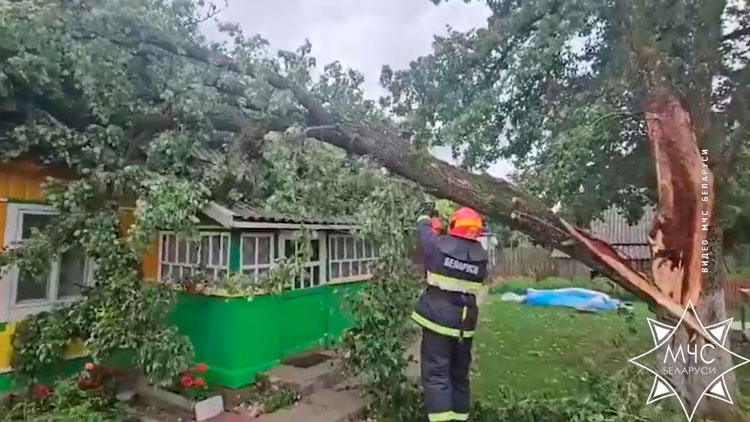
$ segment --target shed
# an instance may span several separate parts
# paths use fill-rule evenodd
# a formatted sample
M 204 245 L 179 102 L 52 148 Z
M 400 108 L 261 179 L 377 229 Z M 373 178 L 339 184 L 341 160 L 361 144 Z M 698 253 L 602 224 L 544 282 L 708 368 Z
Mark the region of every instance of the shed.
M 624 213 L 616 207 L 610 207 L 601 216 L 591 222 L 590 231 L 593 235 L 610 243 L 619 254 L 624 257 L 638 270 L 646 272 L 650 271 L 651 261 L 651 252 L 648 237 L 654 215 L 653 209 L 645 206 L 642 218 L 634 224 L 630 224 Z M 557 262 L 557 266 L 560 276 L 570 278 L 592 277 L 593 273 L 591 269 L 585 265 L 571 258 L 567 254 L 555 249 L 552 253 L 552 258 Z

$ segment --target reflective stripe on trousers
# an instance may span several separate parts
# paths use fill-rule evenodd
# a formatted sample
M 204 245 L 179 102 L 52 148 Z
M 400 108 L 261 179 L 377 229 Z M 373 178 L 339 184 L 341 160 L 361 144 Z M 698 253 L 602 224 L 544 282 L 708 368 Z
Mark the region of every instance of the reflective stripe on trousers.
M 431 422 L 460 421 L 468 421 L 469 414 L 465 413 L 459 413 L 448 411 L 449 412 L 444 412 L 428 414 L 428 420 Z
M 460 325 L 459 339 L 464 337 L 464 324 L 467 316 L 468 308 L 468 307 L 464 305 L 462 309 L 462 315 Z

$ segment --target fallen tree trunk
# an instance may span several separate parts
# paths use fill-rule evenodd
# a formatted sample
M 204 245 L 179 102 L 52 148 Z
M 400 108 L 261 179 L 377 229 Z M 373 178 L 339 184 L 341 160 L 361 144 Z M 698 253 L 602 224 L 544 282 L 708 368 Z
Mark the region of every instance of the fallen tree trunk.
M 310 92 L 285 77 L 265 69 L 260 70 L 248 65 L 241 65 L 226 55 L 195 45 L 179 45 L 157 31 L 134 27 L 142 36 L 138 39 L 119 39 L 81 29 L 88 36 L 104 38 L 119 46 L 137 49 L 142 45 L 148 45 L 166 53 L 182 57 L 240 75 L 262 79 L 277 89 L 290 91 L 303 109 L 307 111 L 308 135 L 341 148 L 352 154 L 372 156 L 392 171 L 416 182 L 434 195 L 473 207 L 483 213 L 496 218 L 513 228 L 529 235 L 541 244 L 558 249 L 614 280 L 628 290 L 677 319 L 681 318 L 683 306 L 658 289 L 649 276 L 632 268 L 610 245 L 567 223 L 554 214 L 542 201 L 523 192 L 508 182 L 485 175 L 478 175 L 450 165 L 431 156 L 426 151 L 418 151 L 393 128 L 385 127 L 374 128 L 361 125 L 349 124 L 336 125 L 337 121 Z M 241 126 L 236 116 L 229 116 L 225 129 L 237 131 Z M 687 323 L 700 333 L 699 326 L 694 318 L 687 318 Z M 126 21 L 125 26 L 136 24 Z
M 446 163 L 425 152 L 416 150 L 393 130 L 369 128 L 365 126 L 347 124 L 343 125 L 312 127 L 307 130 L 308 135 L 341 148 L 353 154 L 372 156 L 394 172 L 418 183 L 427 191 L 433 195 L 473 207 L 485 214 L 499 219 L 511 227 L 527 234 L 542 244 L 562 251 L 597 271 L 610 277 L 628 290 L 679 320 L 683 313 L 684 307 L 659 290 L 646 274 L 636 270 L 608 244 L 569 224 L 556 215 L 540 200 L 525 193 L 506 181 L 483 174 L 474 174 Z M 685 319 L 697 332 L 701 331 L 695 318 L 689 317 Z

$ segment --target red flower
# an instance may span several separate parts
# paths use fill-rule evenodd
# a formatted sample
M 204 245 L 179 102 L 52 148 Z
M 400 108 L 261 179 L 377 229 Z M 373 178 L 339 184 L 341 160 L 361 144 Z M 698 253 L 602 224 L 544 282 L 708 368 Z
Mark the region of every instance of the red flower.
M 206 383 L 204 379 L 199 377 L 194 380 L 193 386 L 200 388 L 205 387 L 206 385 Z
M 84 368 L 85 370 L 90 372 L 95 370 L 97 366 L 92 362 L 87 362 L 84 366 Z
M 207 364 L 203 363 L 201 363 L 197 366 L 197 370 L 199 373 L 203 373 L 207 372 L 208 368 Z
M 44 385 L 37 385 L 33 388 L 33 392 L 36 397 L 40 399 L 44 399 L 48 397 L 51 393 L 50 389 L 48 386 Z
M 187 388 L 192 386 L 193 384 L 193 377 L 190 375 L 184 375 L 180 378 L 180 382 L 183 387 Z

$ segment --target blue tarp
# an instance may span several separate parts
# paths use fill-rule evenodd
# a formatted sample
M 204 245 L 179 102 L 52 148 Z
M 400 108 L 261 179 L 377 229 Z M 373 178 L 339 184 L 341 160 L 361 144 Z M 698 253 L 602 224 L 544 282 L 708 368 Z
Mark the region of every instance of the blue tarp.
M 591 311 L 598 311 L 602 310 L 609 311 L 615 310 L 621 305 L 621 301 L 610 298 L 607 294 L 591 290 L 580 288 L 568 288 L 548 290 L 539 290 L 528 288 L 524 303 L 537 306 L 562 306 Z

